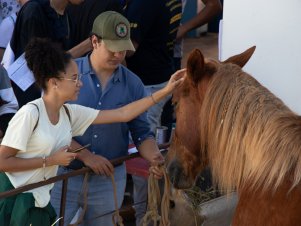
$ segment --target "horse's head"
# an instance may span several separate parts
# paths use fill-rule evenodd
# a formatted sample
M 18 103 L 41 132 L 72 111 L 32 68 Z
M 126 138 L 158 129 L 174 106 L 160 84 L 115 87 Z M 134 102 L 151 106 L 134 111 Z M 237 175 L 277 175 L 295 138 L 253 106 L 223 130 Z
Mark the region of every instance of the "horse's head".
M 200 50 L 196 49 L 189 56 L 187 63 L 187 75 L 183 85 L 174 92 L 173 101 L 175 108 L 177 123 L 174 137 L 169 151 L 167 157 L 167 166 L 171 181 L 176 188 L 187 188 L 192 186 L 195 179 L 198 174 L 208 163 L 206 151 L 200 149 L 205 149 L 206 145 L 201 145 L 200 138 L 201 137 L 200 130 L 202 126 L 202 120 L 200 116 L 202 105 L 206 92 L 211 80 L 217 73 L 222 64 L 232 63 L 243 67 L 248 61 L 252 55 L 256 47 L 253 47 L 240 54 L 233 56 L 223 62 L 219 62 L 211 59 L 205 59 Z

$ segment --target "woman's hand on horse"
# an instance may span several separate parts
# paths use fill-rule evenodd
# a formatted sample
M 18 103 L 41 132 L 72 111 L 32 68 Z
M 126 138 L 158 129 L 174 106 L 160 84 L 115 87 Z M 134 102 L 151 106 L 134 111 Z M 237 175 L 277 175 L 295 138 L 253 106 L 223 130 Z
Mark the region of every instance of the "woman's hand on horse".
M 185 78 L 186 73 L 186 69 L 187 68 L 183 69 L 177 71 L 173 74 L 165 87 L 168 91 L 169 92 L 171 92 L 176 88 L 182 84 Z
M 77 154 L 75 153 L 68 152 L 68 146 L 65 146 L 59 149 L 59 150 L 55 152 L 51 155 L 46 158 L 46 166 L 55 165 L 57 165 L 68 166 L 72 160 L 73 161 L 76 158 Z

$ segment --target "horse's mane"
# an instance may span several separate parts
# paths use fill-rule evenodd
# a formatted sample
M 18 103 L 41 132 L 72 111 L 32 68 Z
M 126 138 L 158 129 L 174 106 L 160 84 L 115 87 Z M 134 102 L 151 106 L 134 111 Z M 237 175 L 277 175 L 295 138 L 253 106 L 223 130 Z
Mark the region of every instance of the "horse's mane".
M 260 84 L 252 77 L 241 70 L 238 66 L 231 64 L 226 64 L 221 66 L 213 77 L 205 96 L 201 112 L 201 140 L 202 150 L 206 151 L 212 170 L 213 177 L 220 188 L 228 191 L 245 185 L 246 183 L 254 189 L 263 188 L 271 188 L 276 189 L 288 174 L 294 186 L 301 180 L 301 122 L 300 117 L 293 113 L 280 99 L 276 97 L 267 89 Z

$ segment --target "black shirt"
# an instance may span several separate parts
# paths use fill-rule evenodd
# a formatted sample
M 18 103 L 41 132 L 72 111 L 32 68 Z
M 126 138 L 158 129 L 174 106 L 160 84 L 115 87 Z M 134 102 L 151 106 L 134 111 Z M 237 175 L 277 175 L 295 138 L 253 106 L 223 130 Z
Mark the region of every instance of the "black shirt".
M 26 46 L 30 40 L 34 37 L 49 38 L 53 41 L 61 43 L 64 49 L 67 50 L 70 48 L 69 40 L 70 38 L 70 25 L 69 20 L 67 14 L 62 15 L 58 15 L 53 8 L 50 7 L 49 1 L 41 0 L 31 0 L 26 3 L 22 7 L 18 14 L 15 26 L 10 44 L 13 51 L 16 59 L 23 53 Z
M 182 7 L 181 0 L 176 0 L 172 1 L 168 0 L 130 0 L 125 9 L 125 14 L 131 25 L 131 39 L 139 44 L 139 46 L 133 56 L 126 58 L 127 67 L 140 77 L 145 85 L 160 84 L 158 83 L 166 82 L 174 71 L 173 62 L 172 60 L 174 43 L 181 18 L 182 12 Z
M 26 3 L 22 7 L 18 14 L 15 26 L 10 44 L 13 51 L 15 55 L 15 60 L 24 53 L 25 48 L 29 41 L 34 37 L 49 38 L 53 41 L 60 43 L 65 50 L 70 49 L 70 28 L 69 19 L 67 14 L 62 15 L 58 15 L 53 8 L 50 7 L 49 1 L 43 0 L 31 0 Z M 40 89 L 38 88 L 36 84 L 31 85 L 26 91 L 21 90 L 12 80 L 12 86 L 13 88 L 20 107 L 29 102 L 40 97 L 41 93 Z
M 71 35 L 73 43 L 71 43 L 75 46 L 89 37 L 91 32 L 94 20 L 101 13 L 109 10 L 114 11 L 121 12 L 121 5 L 120 0 L 85 0 L 82 4 L 78 5 L 68 5 L 67 10 L 68 14 L 72 22 Z

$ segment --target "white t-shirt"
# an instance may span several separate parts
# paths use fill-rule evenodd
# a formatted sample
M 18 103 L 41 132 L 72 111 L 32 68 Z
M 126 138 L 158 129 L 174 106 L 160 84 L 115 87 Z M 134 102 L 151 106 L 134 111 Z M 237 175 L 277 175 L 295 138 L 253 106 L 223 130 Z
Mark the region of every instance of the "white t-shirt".
M 4 48 L 5 49 L 10 40 L 11 39 L 15 24 L 16 19 L 16 15 L 15 13 L 5 18 L 0 24 L 0 35 L 1 33 L 0 40 L 0 48 Z
M 71 122 L 71 125 L 67 114 L 63 106 L 60 110 L 60 115 L 58 123 L 54 126 L 49 120 L 44 103 L 43 99 L 40 98 L 32 102 L 38 106 L 39 110 L 38 113 L 37 107 L 32 104 L 24 105 L 15 115 L 10 122 L 8 128 L 1 144 L 7 146 L 20 150 L 16 156 L 22 158 L 31 158 L 47 156 L 56 151 L 60 148 L 66 145 L 70 145 L 72 137 L 82 135 L 98 115 L 99 110 L 77 105 L 66 104 L 69 110 Z M 22 172 L 6 173 L 12 184 L 15 188 L 37 182 L 42 181 L 45 175 L 47 179 L 56 175 L 58 166 L 53 166 L 45 167 L 45 173 L 41 163 L 41 168 Z M 26 192 L 32 192 L 35 199 L 35 207 L 44 207 L 49 203 L 50 197 L 50 192 L 54 184 L 49 184 Z M 38 118 L 39 117 L 38 125 L 34 131 L 33 130 Z

